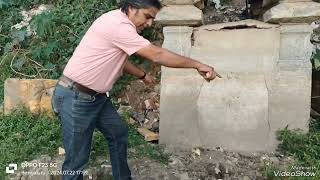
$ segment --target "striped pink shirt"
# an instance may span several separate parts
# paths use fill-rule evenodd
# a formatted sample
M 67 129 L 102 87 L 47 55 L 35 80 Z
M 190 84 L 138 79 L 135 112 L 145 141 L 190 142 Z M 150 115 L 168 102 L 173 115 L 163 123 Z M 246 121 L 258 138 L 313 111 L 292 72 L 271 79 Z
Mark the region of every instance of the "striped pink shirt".
M 119 10 L 114 10 L 100 16 L 91 26 L 86 33 L 67 64 L 63 74 L 78 83 L 96 91 L 102 93 L 104 93 L 111 90 L 114 83 L 123 73 L 123 68 L 128 57 L 136 52 L 140 49 L 149 45 L 151 43 L 137 33 L 135 25 L 128 19 L 127 15 Z

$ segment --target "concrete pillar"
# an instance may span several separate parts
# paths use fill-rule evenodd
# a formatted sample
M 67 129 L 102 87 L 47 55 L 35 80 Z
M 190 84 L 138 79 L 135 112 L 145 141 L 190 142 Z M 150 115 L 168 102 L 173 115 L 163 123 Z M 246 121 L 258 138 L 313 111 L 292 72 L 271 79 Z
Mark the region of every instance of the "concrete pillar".
M 263 14 L 263 20 L 264 22 L 277 23 L 310 23 L 320 18 L 320 3 L 311 1 L 312 0 L 283 0 L 277 5 L 273 7 L 267 11 Z
M 160 115 L 160 143 L 169 144 L 176 144 L 179 146 L 190 146 L 190 142 L 195 145 L 200 145 L 200 138 L 198 128 L 196 129 L 198 116 L 196 100 L 200 89 L 201 79 L 197 76 L 195 70 L 185 69 L 177 69 L 164 67 L 162 66 L 161 82 Z M 180 26 L 173 26 L 163 28 L 164 38 L 164 42 L 162 47 L 170 50 L 178 54 L 189 57 L 191 48 L 191 37 L 193 29 L 192 27 Z M 193 79 L 197 77 L 197 80 Z

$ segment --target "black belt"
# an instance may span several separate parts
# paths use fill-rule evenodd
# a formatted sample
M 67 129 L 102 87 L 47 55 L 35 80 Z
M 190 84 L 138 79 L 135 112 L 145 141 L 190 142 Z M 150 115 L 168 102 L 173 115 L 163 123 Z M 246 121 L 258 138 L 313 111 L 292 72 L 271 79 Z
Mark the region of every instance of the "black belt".
M 106 93 L 102 93 L 96 92 L 96 91 L 86 87 L 78 83 L 63 75 L 59 78 L 58 84 L 62 86 L 70 89 L 74 89 L 74 88 L 81 92 L 94 96 L 101 95 L 106 95 Z

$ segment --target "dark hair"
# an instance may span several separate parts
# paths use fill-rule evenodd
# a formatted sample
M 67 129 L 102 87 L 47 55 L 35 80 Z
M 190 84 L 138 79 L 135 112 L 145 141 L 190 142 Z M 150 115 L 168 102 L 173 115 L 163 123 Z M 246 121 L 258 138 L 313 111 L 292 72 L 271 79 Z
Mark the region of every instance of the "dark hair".
M 121 11 L 127 14 L 130 6 L 131 7 L 137 9 L 148 8 L 152 7 L 156 8 L 160 10 L 162 7 L 161 2 L 160 4 L 159 0 L 122 0 L 121 5 L 120 3 Z

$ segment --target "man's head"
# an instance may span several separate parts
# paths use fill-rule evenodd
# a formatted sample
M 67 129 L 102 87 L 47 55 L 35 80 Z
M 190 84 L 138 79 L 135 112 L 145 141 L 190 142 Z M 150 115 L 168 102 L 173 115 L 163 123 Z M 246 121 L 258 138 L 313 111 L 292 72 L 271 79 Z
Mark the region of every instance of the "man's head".
M 128 18 L 134 23 L 137 29 L 137 32 L 140 33 L 144 28 L 149 27 L 151 26 L 155 17 L 158 12 L 162 7 L 161 3 L 157 0 L 124 0 L 122 3 L 121 7 L 121 11 L 127 14 Z

